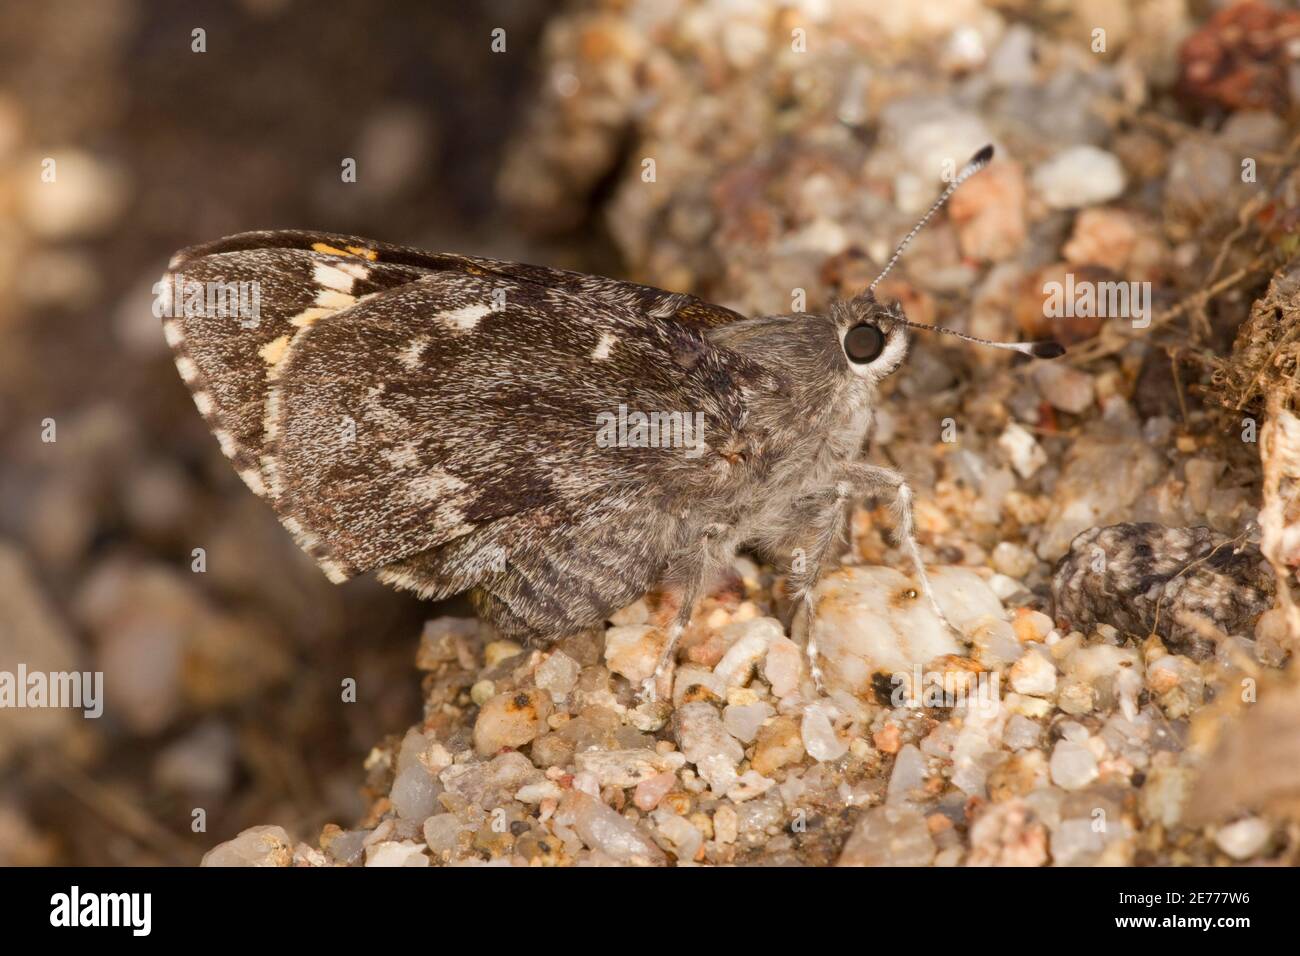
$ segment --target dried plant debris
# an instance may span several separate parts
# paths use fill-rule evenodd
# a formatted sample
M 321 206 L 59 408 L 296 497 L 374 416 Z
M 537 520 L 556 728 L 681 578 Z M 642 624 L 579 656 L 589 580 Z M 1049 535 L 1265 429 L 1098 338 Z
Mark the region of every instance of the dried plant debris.
M 1180 93 L 1198 106 L 1232 109 L 1285 109 L 1296 95 L 1294 77 L 1296 44 L 1300 41 L 1300 12 L 1285 10 L 1256 0 L 1226 4 L 1184 43 L 1181 55 Z
M 1159 635 L 1171 649 L 1201 661 L 1211 656 L 1218 640 L 1234 635 L 1253 637 L 1256 619 L 1274 604 L 1275 580 L 1257 546 L 1218 533 L 1208 527 L 1170 528 L 1151 523 L 1127 523 L 1089 530 L 1076 537 L 1055 571 L 1052 586 L 1055 614 L 1062 625 L 1083 631 L 1103 622 L 1135 636 Z
M 1300 259 L 1275 275 L 1264 295 L 1253 303 L 1248 318 L 1239 327 L 1230 357 L 1218 364 L 1209 396 L 1228 408 L 1257 414 L 1263 412 L 1268 396 L 1281 395 L 1284 407 L 1295 409 L 1297 392 L 1300 388 Z

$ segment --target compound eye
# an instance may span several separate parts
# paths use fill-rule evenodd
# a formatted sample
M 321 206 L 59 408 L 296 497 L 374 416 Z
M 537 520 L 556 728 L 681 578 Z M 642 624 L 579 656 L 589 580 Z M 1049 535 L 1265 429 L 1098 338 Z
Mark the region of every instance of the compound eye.
M 844 339 L 844 349 L 848 359 L 856 364 L 868 363 L 879 357 L 885 347 L 885 336 L 877 326 L 867 323 L 861 323 L 849 330 Z

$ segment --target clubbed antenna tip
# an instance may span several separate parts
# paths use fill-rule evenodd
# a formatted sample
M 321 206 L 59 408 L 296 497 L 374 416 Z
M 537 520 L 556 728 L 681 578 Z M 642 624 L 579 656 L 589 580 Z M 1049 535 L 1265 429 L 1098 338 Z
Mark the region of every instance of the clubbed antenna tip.
M 1043 359 L 1052 359 L 1060 357 L 1066 353 L 1066 348 L 1056 341 L 1042 341 L 1044 342 L 1030 343 L 1033 347 L 1030 353 L 1033 357 Z
M 905 248 L 962 183 L 983 169 L 991 160 L 994 154 L 993 144 L 987 144 L 975 153 L 967 163 L 959 170 L 939 197 L 899 244 L 881 272 L 869 286 L 867 291 L 873 291 L 882 279 L 888 274 L 899 259 Z
M 1033 342 L 1002 342 L 992 341 L 940 326 L 935 326 L 903 319 L 904 323 L 909 327 L 957 337 L 969 342 L 989 347 L 1018 352 L 1039 359 L 1052 359 L 1064 355 L 1066 350 L 1061 344 L 1053 340 L 1048 340 Z

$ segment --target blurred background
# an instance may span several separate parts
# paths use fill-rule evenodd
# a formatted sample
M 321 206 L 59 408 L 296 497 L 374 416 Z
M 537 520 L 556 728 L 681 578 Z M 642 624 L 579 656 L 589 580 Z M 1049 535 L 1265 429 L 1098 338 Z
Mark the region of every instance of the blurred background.
M 1001 359 L 932 343 L 919 345 L 899 398 L 939 395 L 973 432 L 964 457 L 932 462 L 933 437 L 911 426 L 904 403 L 885 416 L 885 436 L 922 493 L 947 479 L 992 516 L 960 526 L 969 541 L 945 557 L 977 564 L 1008 533 L 1034 535 L 1024 577 L 1040 596 L 1066 530 L 1002 504 L 1018 480 L 995 442 L 1010 409 L 1036 424 L 1048 465 L 1020 490 L 1047 503 L 1073 432 L 1117 396 L 1180 443 L 1111 513 L 1118 491 L 1105 480 L 1085 484 L 1099 523 L 1134 517 L 1235 531 L 1250 515 L 1258 479 L 1254 448 L 1224 448 L 1202 497 L 1187 498 L 1182 458 L 1217 427 L 1198 394 L 1277 261 L 1270 250 L 1296 245 L 1295 118 L 1300 91 L 1300 14 L 1281 4 L 1159 0 L 935 0 L 906 4 L 853 0 L 649 0 L 444 2 L 11 0 L 0 6 L 0 670 L 103 670 L 107 705 L 98 721 L 70 711 L 0 711 L 0 864 L 187 864 L 249 825 L 273 822 L 308 840 L 328 821 L 348 825 L 366 811 L 364 761 L 374 745 L 419 720 L 421 692 L 413 661 L 422 620 L 442 612 L 366 580 L 330 586 L 224 461 L 178 378 L 152 311 L 152 288 L 175 249 L 245 230 L 294 227 L 362 234 L 390 242 L 581 269 L 697 293 L 748 312 L 789 312 L 792 290 L 806 290 L 808 310 L 866 282 L 939 187 L 943 164 L 995 140 L 1005 161 L 968 186 L 945 219 L 919 238 L 889 287 L 918 321 L 940 321 L 994 338 L 1043 335 L 1042 282 L 1067 270 L 1152 283 L 1161 308 L 1220 276 L 1233 279 L 1199 307 L 1155 330 L 1174 350 L 1108 339 L 1095 320 L 1052 329 L 1073 344 L 1097 342 L 1092 374 L 1020 380 L 971 404 L 966 390 Z M 1262 202 L 1237 177 L 1243 154 L 1258 160 Z M 339 703 L 343 679 L 357 680 L 357 703 Z M 1002 489 L 980 488 L 984 460 Z M 356 159 L 357 182 L 339 176 L 345 158 Z M 205 549 L 206 571 L 192 571 L 193 549 Z M 206 831 L 191 831 L 194 809 L 205 810 Z

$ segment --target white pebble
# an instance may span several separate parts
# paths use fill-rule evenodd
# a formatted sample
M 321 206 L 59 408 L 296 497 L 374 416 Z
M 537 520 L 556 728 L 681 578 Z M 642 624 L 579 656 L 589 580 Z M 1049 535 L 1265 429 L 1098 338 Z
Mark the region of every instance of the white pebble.
M 733 642 L 713 670 L 726 687 L 743 686 L 748 683 L 755 667 L 764 656 L 773 637 L 784 637 L 784 632 L 779 622 L 771 618 L 758 618 L 735 626 L 741 635 Z
M 537 686 L 550 692 L 553 700 L 557 703 L 565 699 L 576 685 L 581 668 L 578 662 L 561 651 L 556 651 L 538 666 L 535 676 Z
M 998 445 L 1006 454 L 1012 466 L 1021 477 L 1026 479 L 1030 478 L 1047 463 L 1047 456 L 1031 432 L 1016 422 L 1010 422 L 998 439 Z
M 911 673 L 916 666 L 925 667 L 936 657 L 947 655 L 966 656 L 967 651 L 935 614 L 914 580 L 890 567 L 859 566 L 839 569 L 827 574 L 816 590 L 816 614 L 813 626 L 828 688 L 841 689 L 862 696 L 870 695 L 875 674 Z M 938 567 L 929 570 L 937 602 L 952 625 L 964 633 L 987 617 L 1005 617 L 1003 604 L 980 577 L 966 568 Z
M 625 625 L 612 627 L 605 633 L 605 661 L 610 671 L 622 675 L 635 685 L 652 675 L 656 667 L 661 648 L 662 636 L 656 628 L 645 625 Z
M 1106 202 L 1119 196 L 1124 190 L 1126 182 L 1122 165 L 1115 155 L 1091 145 L 1078 145 L 1066 149 L 1038 167 L 1033 174 L 1032 181 L 1034 187 L 1047 205 L 1055 209 L 1072 209 Z
M 366 867 L 429 867 L 429 858 L 424 852 L 425 847 L 412 841 L 382 841 L 366 847 Z
M 729 733 L 734 737 L 744 743 L 752 743 L 764 721 L 775 714 L 775 709 L 763 701 L 755 704 L 726 706 L 723 713 L 723 723 Z
M 1215 837 L 1216 843 L 1223 852 L 1237 860 L 1246 860 L 1256 855 L 1269 841 L 1273 827 L 1266 821 L 1257 817 L 1249 817 L 1221 827 Z
M 1057 682 L 1057 672 L 1054 664 L 1043 654 L 1034 649 L 1015 662 L 1010 671 L 1010 680 L 1012 688 L 1016 693 L 1032 696 L 1048 697 L 1055 691 Z
M 801 727 L 801 738 L 807 753 L 819 762 L 833 761 L 844 755 L 848 749 L 848 744 L 836 734 L 828 716 L 821 706 L 811 705 L 805 709 Z
M 1096 779 L 1099 773 L 1096 757 L 1086 746 L 1072 741 L 1062 739 L 1056 744 L 1051 757 L 1049 767 L 1051 779 L 1058 786 L 1066 790 L 1077 790 L 1085 787 Z
M 201 867 L 279 867 L 290 866 L 292 859 L 292 842 L 284 829 L 277 826 L 254 826 L 241 832 L 233 839 L 220 844 L 205 854 L 200 863 Z
M 910 743 L 903 746 L 898 752 L 888 785 L 886 799 L 888 805 L 910 804 L 924 795 L 920 792 L 928 775 L 928 768 L 925 758 L 916 746 Z
M 803 656 L 797 644 L 782 634 L 770 640 L 763 666 L 763 673 L 772 690 L 773 695 L 779 699 L 789 696 L 798 690 L 803 660 Z

